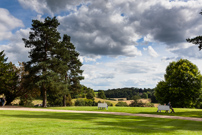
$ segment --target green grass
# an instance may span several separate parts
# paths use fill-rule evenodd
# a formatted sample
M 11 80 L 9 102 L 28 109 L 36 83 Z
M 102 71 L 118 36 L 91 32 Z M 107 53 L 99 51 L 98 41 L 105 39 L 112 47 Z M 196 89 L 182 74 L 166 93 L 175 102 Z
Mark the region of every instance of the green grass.
M 65 110 L 69 110 L 86 111 L 100 111 L 113 112 L 117 112 L 134 113 L 141 113 L 152 114 L 167 115 L 176 116 L 191 117 L 195 117 L 202 118 L 202 109 L 195 109 L 179 108 L 174 108 L 174 109 L 176 113 L 165 113 L 164 111 L 157 113 L 157 108 L 155 107 L 109 107 L 109 109 L 107 110 L 98 110 L 97 107 L 85 107 L 76 106 L 72 107 L 50 107 L 49 109 Z
M 68 135 L 116 135 L 135 135 L 133 134 L 140 135 L 148 134 L 163 135 L 177 134 L 190 135 L 198 135 L 202 134 L 202 122 L 169 119 L 157 118 L 136 117 L 132 116 L 123 116 L 100 114 L 91 114 L 73 113 L 51 112 L 43 112 L 21 111 L 10 111 L 6 110 L 6 111 L 0 110 L 0 135 Z

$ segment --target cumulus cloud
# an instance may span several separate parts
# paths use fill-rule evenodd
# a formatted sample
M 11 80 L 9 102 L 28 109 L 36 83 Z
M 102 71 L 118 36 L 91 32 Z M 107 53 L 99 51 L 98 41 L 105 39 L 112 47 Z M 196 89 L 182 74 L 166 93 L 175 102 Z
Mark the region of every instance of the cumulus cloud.
M 36 11 L 37 13 L 44 14 L 49 14 L 54 15 L 56 13 L 60 13 L 62 11 L 67 11 L 76 10 L 76 6 L 78 6 L 83 3 L 82 1 L 84 0 L 78 0 L 74 1 L 70 0 L 30 0 L 32 1 L 26 0 L 18 0 L 21 5 L 25 8 L 29 8 Z
M 177 46 L 183 46 L 186 38 L 201 34 L 202 25 L 201 23 L 202 17 L 198 14 L 201 9 L 202 1 L 200 0 L 176 1 L 160 0 L 143 0 L 139 1 L 129 0 L 90 0 L 86 1 L 80 0 L 75 1 L 65 0 L 61 0 L 57 1 L 53 0 L 34 0 L 32 1 L 18 0 L 23 7 L 30 8 L 41 14 L 49 13 L 49 14 L 53 15 L 63 11 L 67 12 L 66 16 L 58 16 L 58 20 L 60 21 L 61 25 L 59 29 L 61 33 L 70 35 L 74 44 L 82 55 L 106 55 L 117 56 L 121 55 L 130 56 L 141 56 L 141 51 L 133 45 L 139 45 L 138 40 L 144 36 L 144 42 L 158 42 L 166 44 L 168 48 L 174 48 Z M 157 57 L 157 54 L 150 48 L 147 49 L 152 57 Z
M 121 61 L 116 64 L 116 70 L 123 73 L 130 74 L 148 73 L 156 70 L 157 69 L 157 65 L 153 64 L 155 63 L 150 63 L 143 61 L 130 60 L 128 61 Z
M 25 48 L 25 46 L 22 40 L 22 38 L 28 38 L 29 33 L 30 29 L 29 28 L 27 29 L 22 29 L 18 30 L 15 34 L 12 35 L 12 37 L 10 37 L 11 42 L 8 42 L 10 43 L 4 45 L 0 45 L 0 50 L 5 50 L 6 57 L 8 57 L 8 61 L 12 61 L 15 65 L 16 64 L 19 62 L 17 61 L 24 62 L 28 60 L 28 53 L 29 49 L 27 48 Z
M 175 50 L 171 51 L 181 57 L 185 57 L 196 58 L 201 59 L 202 57 L 202 52 L 198 50 L 200 49 L 195 45 L 187 48 L 182 48 Z
M 12 32 L 11 31 L 16 28 L 18 27 L 22 27 L 24 26 L 22 21 L 18 19 L 11 15 L 7 9 L 1 8 L 0 9 L 0 14 L 1 12 L 0 17 L 0 40 L 5 40 L 9 39 L 12 35 Z

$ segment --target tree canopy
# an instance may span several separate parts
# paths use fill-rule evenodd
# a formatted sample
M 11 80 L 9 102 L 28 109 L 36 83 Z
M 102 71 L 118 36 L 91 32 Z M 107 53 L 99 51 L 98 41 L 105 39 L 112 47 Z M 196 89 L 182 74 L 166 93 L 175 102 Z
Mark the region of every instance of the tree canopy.
M 196 45 L 198 45 L 199 50 L 201 50 L 202 48 L 202 36 L 197 36 L 197 37 L 185 39 L 188 41 L 186 42 L 192 43 Z M 202 15 L 202 12 L 199 13 Z
M 3 94 L 6 96 L 7 103 L 5 104 L 10 104 L 14 99 L 22 94 L 21 87 L 20 89 L 20 85 L 19 74 L 18 76 L 19 71 L 15 66 L 15 65 L 11 63 L 12 62 L 7 63 L 7 58 L 5 56 L 4 51 L 1 51 L 0 54 L 0 95 Z
M 198 102 L 196 102 L 200 99 L 201 91 L 201 87 L 202 77 L 196 65 L 185 59 L 181 59 L 180 61 L 174 62 L 171 63 L 167 66 L 165 76 L 164 74 L 165 81 L 160 81 L 157 85 L 155 89 L 155 95 L 158 101 L 163 104 L 164 103 L 168 103 L 170 100 L 174 107 L 192 107 L 196 106 Z
M 47 91 L 48 93 L 49 99 L 57 98 L 59 96 L 64 96 L 63 102 L 67 101 L 65 100 L 66 96 L 70 91 L 70 87 L 74 85 L 76 90 L 71 90 L 73 94 L 80 85 L 80 80 L 83 79 L 82 74 L 83 71 L 79 69 L 82 65 L 78 58 L 79 54 L 75 51 L 75 47 L 70 41 L 70 36 L 64 35 L 62 42 L 61 39 L 60 34 L 57 30 L 57 28 L 60 24 L 56 18 L 57 17 L 52 18 L 48 17 L 42 22 L 38 20 L 33 20 L 31 31 L 28 39 L 23 38 L 24 44 L 25 42 L 25 47 L 30 48 L 29 56 L 30 60 L 25 63 L 25 71 L 29 73 L 25 78 L 29 78 L 31 83 L 36 84 L 41 90 L 43 94 L 43 107 L 47 107 Z M 56 102 L 61 105 L 61 100 Z M 57 97 L 55 93 L 58 93 Z

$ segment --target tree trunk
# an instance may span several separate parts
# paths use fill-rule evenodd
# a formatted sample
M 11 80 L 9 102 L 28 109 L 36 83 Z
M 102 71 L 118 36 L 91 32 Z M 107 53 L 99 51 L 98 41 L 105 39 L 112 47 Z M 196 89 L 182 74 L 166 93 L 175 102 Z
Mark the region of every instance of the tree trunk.
M 66 107 L 66 95 L 64 95 L 63 98 L 63 106 Z M 65 76 L 65 83 L 67 79 L 67 73 Z
M 66 95 L 64 95 L 63 98 L 63 106 L 66 107 Z
M 45 89 L 43 84 L 42 83 L 43 87 L 42 85 L 43 91 L 43 107 L 47 107 L 47 96 L 46 89 Z

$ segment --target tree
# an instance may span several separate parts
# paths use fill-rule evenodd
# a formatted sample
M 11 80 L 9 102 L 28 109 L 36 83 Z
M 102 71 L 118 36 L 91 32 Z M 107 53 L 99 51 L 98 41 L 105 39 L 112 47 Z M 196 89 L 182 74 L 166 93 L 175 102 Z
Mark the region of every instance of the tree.
M 66 63 L 62 64 L 64 66 L 65 65 L 67 66 L 63 68 L 65 72 L 65 73 L 63 72 L 64 76 L 65 74 L 65 81 L 67 81 L 69 91 L 70 91 L 72 97 L 75 97 L 80 92 L 81 88 L 82 88 L 80 84 L 80 80 L 82 80 L 85 78 L 82 76 L 83 70 L 82 71 L 81 68 L 82 64 L 79 59 L 79 53 L 75 50 L 75 46 L 70 42 L 71 37 L 65 34 L 63 37 L 63 41 L 61 42 L 63 50 L 63 56 L 61 58 L 63 59 L 61 60 L 65 62 Z M 64 97 L 64 101 L 66 101 L 65 98 L 66 98 L 66 94 Z M 60 48 L 59 50 L 61 50 Z
M 87 99 L 91 99 L 94 100 L 95 94 L 93 89 L 89 88 L 87 88 L 86 94 L 87 92 L 86 97 Z
M 19 96 L 21 91 L 20 92 L 19 85 L 19 80 L 18 71 L 14 64 L 13 65 L 10 61 L 10 63 L 7 63 L 7 58 L 5 58 L 5 56 L 4 51 L 1 51 L 0 54 L 0 95 L 3 94 L 6 96 L 7 103 L 5 104 L 10 104 L 15 98 Z
M 145 92 L 144 91 L 141 97 L 145 99 L 148 99 L 148 94 Z
M 49 103 L 59 105 L 63 102 L 63 105 L 66 106 L 66 95 L 69 93 L 74 94 L 78 94 L 80 87 L 80 82 L 83 78 L 82 73 L 84 72 L 80 68 L 83 64 L 78 60 L 79 53 L 75 51 L 75 47 L 70 41 L 70 37 L 65 34 L 61 42 L 60 34 L 57 30 L 59 23 L 55 16 L 54 18 L 47 17 L 44 22 L 36 20 L 31 21 L 33 22 L 30 34 L 28 39 L 23 39 L 26 48 L 31 48 L 30 55 L 30 61 L 25 63 L 25 71 L 29 73 L 25 78 L 29 78 L 32 84 L 37 84 L 41 90 L 43 94 L 43 107 L 46 107 L 47 97 L 48 96 Z M 57 99 L 55 103 L 53 99 Z
M 47 90 L 51 89 L 51 87 L 55 85 L 55 82 L 58 82 L 59 78 L 58 74 L 55 72 L 53 67 L 56 66 L 52 64 L 54 63 L 53 57 L 55 57 L 54 49 L 55 49 L 59 42 L 60 37 L 60 33 L 57 30 L 58 25 L 59 27 L 59 23 L 55 16 L 54 18 L 47 17 L 44 22 L 43 22 L 36 20 L 31 21 L 33 22 L 31 30 L 29 37 L 29 39 L 23 39 L 26 48 L 31 48 L 31 52 L 30 50 L 29 55 L 30 60 L 29 61 L 25 63 L 25 70 L 29 73 L 26 78 L 33 78 L 32 81 L 38 85 L 42 90 L 43 96 L 43 107 L 46 107 L 47 103 Z
M 192 43 L 196 45 L 198 45 L 199 50 L 201 50 L 202 48 L 202 36 L 198 36 L 194 38 L 189 39 L 191 38 L 185 39 L 188 41 L 186 42 Z M 199 13 L 202 15 L 202 12 Z
M 106 99 L 106 96 L 103 90 L 99 90 L 98 93 L 98 98 Z
M 157 85 L 155 89 L 155 95 L 158 101 L 163 104 L 163 103 L 167 103 L 171 101 L 173 107 L 192 107 L 196 106 L 197 102 L 198 99 L 199 101 L 199 97 L 201 94 L 201 85 L 202 77 L 196 65 L 185 59 L 178 60 L 180 61 L 170 63 L 167 67 L 166 70 L 166 74 L 164 75 L 165 81 L 160 81 Z

